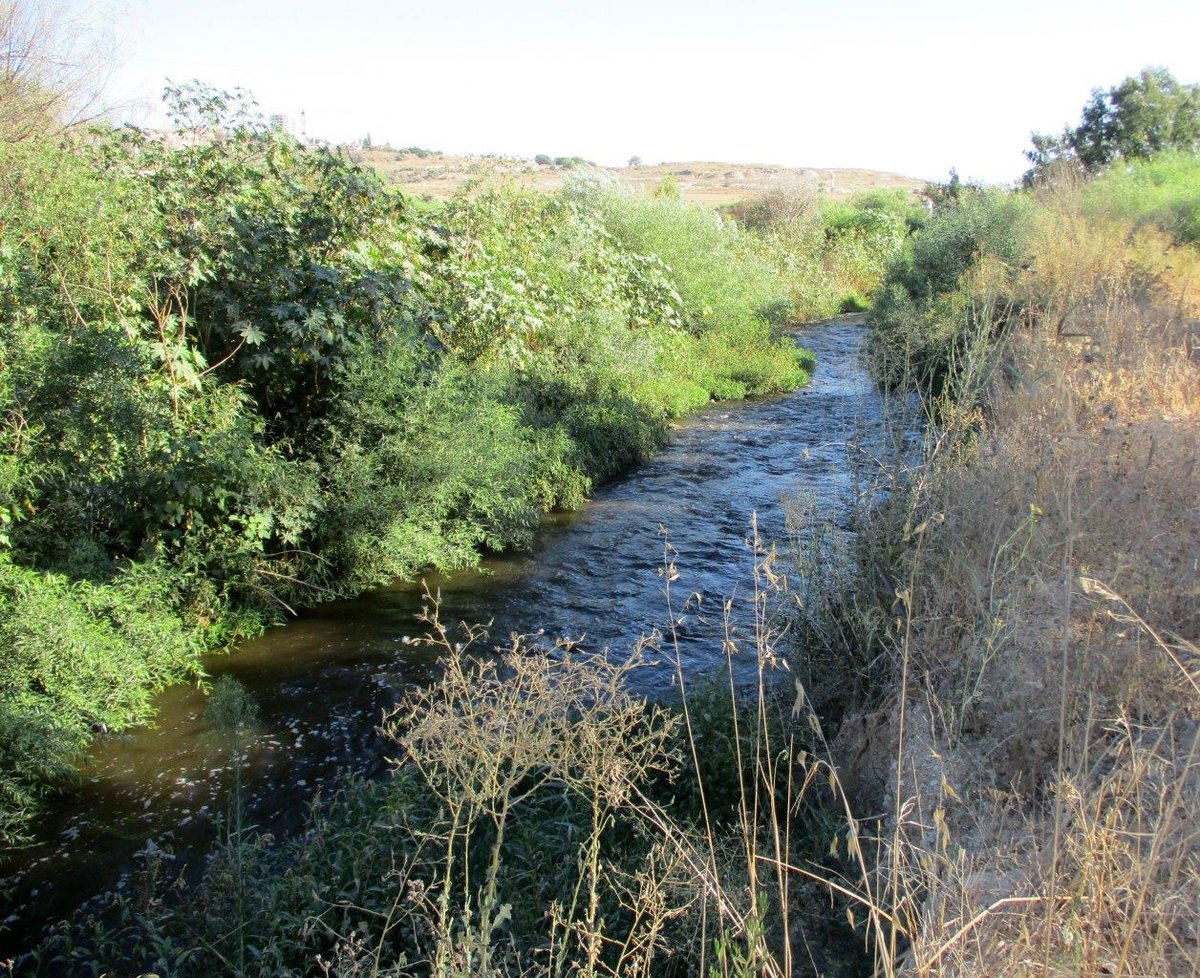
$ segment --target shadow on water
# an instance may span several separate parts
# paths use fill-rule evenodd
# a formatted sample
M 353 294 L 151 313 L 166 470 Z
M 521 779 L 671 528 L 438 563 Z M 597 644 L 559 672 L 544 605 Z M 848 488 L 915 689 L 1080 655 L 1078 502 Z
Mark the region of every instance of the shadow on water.
M 853 486 L 849 444 L 881 436 L 884 406 L 860 363 L 864 330 L 855 322 L 836 321 L 800 330 L 796 338 L 817 355 L 817 370 L 810 385 L 787 396 L 710 407 L 677 429 L 664 453 L 600 492 L 579 512 L 550 515 L 530 552 L 486 559 L 480 571 L 429 578 L 430 587 L 441 591 L 443 621 L 493 622 L 490 634 L 501 643 L 513 632 L 546 631 L 621 653 L 667 618 L 660 575 L 666 527 L 680 575 L 679 594 L 699 592 L 714 609 L 749 588 L 754 556 L 746 541 L 756 511 L 764 538 L 779 539 L 785 532 L 781 496 L 798 490 L 808 495 L 822 519 L 846 520 Z M 312 796 L 348 772 L 371 777 L 387 766 L 374 725 L 406 687 L 435 675 L 436 663 L 428 652 L 403 640 L 422 631 L 415 618 L 423 603 L 420 584 L 396 584 L 354 600 L 323 605 L 231 654 L 207 661 L 211 676 L 234 675 L 259 703 L 260 730 L 249 756 L 249 821 L 260 828 L 282 833 L 298 824 Z M 98 741 L 82 774 L 82 789 L 43 820 L 41 841 L 8 866 L 9 927 L 0 944 L 27 948 L 43 925 L 72 913 L 86 898 L 115 886 L 127 886 L 141 851 L 166 851 L 178 866 L 197 858 L 213 837 L 224 803 L 228 759 L 204 723 L 205 697 L 194 687 L 176 687 L 159 696 L 156 726 Z M 679 643 L 684 670 L 700 674 L 725 662 L 712 633 L 684 628 Z M 673 665 L 642 669 L 638 690 L 652 696 L 670 692 Z

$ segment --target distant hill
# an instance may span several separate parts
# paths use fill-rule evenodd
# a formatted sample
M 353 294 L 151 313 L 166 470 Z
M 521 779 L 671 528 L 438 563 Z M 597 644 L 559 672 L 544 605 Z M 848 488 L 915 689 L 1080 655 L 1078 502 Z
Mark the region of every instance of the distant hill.
M 864 169 L 792 168 L 776 165 L 687 162 L 619 168 L 607 167 L 557 167 L 514 158 L 487 156 L 463 157 L 382 149 L 355 150 L 353 156 L 377 170 L 386 180 L 416 195 L 446 200 L 467 182 L 483 177 L 506 176 L 526 185 L 550 191 L 559 187 L 568 173 L 583 169 L 595 169 L 612 175 L 637 188 L 652 189 L 668 177 L 675 177 L 684 199 L 715 207 L 780 189 L 846 196 L 862 190 L 878 188 L 898 188 L 919 193 L 926 181 L 902 175 Z

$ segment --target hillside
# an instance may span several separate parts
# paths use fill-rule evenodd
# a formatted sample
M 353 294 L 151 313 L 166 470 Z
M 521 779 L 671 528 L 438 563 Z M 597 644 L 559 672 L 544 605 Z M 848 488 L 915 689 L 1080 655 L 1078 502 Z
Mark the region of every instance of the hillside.
M 925 181 L 897 174 L 864 169 L 792 168 L 775 165 L 710 162 L 680 162 L 632 167 L 594 167 L 638 188 L 654 188 L 668 177 L 675 177 L 685 200 L 717 206 L 780 189 L 848 196 L 858 191 L 877 188 L 901 188 L 917 193 L 924 187 Z M 538 164 L 523 159 L 489 156 L 423 155 L 389 149 L 356 150 L 354 158 L 375 168 L 389 183 L 397 185 L 414 194 L 444 200 L 473 179 L 497 175 L 513 177 L 523 184 L 545 190 L 555 190 L 574 169 Z

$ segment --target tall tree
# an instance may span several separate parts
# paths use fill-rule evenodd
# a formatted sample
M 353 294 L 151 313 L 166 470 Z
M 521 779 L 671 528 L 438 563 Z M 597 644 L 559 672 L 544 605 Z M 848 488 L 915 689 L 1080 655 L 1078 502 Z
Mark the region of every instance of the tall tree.
M 1069 161 L 1091 173 L 1119 159 L 1143 159 L 1167 149 L 1200 150 L 1200 85 L 1179 83 L 1165 68 L 1147 68 L 1108 90 L 1095 89 L 1084 106 L 1079 126 L 1065 128 L 1059 136 L 1036 133 L 1032 135 L 1032 148 L 1025 152 L 1033 167 L 1025 177 L 1031 179 L 1058 161 Z

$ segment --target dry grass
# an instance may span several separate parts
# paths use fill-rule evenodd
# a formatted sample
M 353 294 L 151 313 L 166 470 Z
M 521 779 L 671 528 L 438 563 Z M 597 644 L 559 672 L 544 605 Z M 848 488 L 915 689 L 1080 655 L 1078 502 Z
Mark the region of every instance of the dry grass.
M 901 938 L 879 946 L 880 972 L 928 975 L 1188 975 L 1200 973 L 1200 755 L 1200 354 L 1200 256 L 1153 233 L 1087 224 L 1069 190 L 1044 202 L 1043 226 L 1034 260 L 1019 281 L 1017 302 L 1034 312 L 995 354 L 973 409 L 946 409 L 937 439 L 909 480 L 910 495 L 876 517 L 877 540 L 905 540 L 892 609 L 895 693 L 878 713 L 849 718 L 834 747 L 845 779 L 889 800 L 875 873 L 858 882 L 860 894 L 894 921 Z M 985 269 L 967 287 L 977 303 L 1014 301 L 995 294 Z
M 397 764 L 415 775 L 436 801 L 437 816 L 418 831 L 419 847 L 395 867 L 388 887 L 396 896 L 384 913 L 343 901 L 353 916 L 378 918 L 371 929 L 339 934 L 334 950 L 317 960 L 325 974 L 346 977 L 416 974 L 648 977 L 669 970 L 734 978 L 844 972 L 845 949 L 830 946 L 829 875 L 813 862 L 805 806 L 816 802 L 837 812 L 836 846 L 844 845 L 847 879 L 870 879 L 872 866 L 825 748 L 821 726 L 798 683 L 792 688 L 780 653 L 787 630 L 775 607 L 789 585 L 754 529 L 750 621 L 735 624 L 732 601 L 712 624 L 724 634 L 728 671 L 717 685 L 694 690 L 683 672 L 674 624 L 647 637 L 625 661 L 582 655 L 569 640 L 548 645 L 516 635 L 502 658 L 477 657 L 481 628 L 443 626 L 433 596 L 426 607 L 424 642 L 437 649 L 446 668 L 439 683 L 413 692 L 384 721 L 382 733 L 398 747 Z M 628 693 L 629 673 L 643 666 L 649 656 L 675 665 L 681 700 L 673 711 L 651 706 Z M 834 882 L 838 919 L 847 905 L 871 926 L 873 944 L 887 941 L 893 921 L 847 883 Z M 700 755 L 716 741 L 732 749 L 735 785 L 719 784 L 700 775 L 712 758 Z M 670 623 L 691 607 L 674 593 L 680 576 L 667 540 L 661 572 Z M 560 865 L 524 867 L 519 838 L 531 825 Z M 574 881 L 537 907 L 538 879 L 558 876 Z M 757 666 L 753 688 L 735 687 L 739 659 L 750 656 Z M 548 816 L 547 799 L 573 798 L 570 816 Z M 414 953 L 396 960 L 388 942 L 402 932 Z M 713 791 L 734 796 L 733 812 L 712 810 Z M 514 900 L 513 873 L 530 873 L 527 891 Z M 621 839 L 635 839 L 636 860 L 623 856 Z M 690 761 L 696 782 L 678 782 Z M 690 793 L 681 809 L 677 793 Z M 566 842 L 548 837 L 566 831 Z

